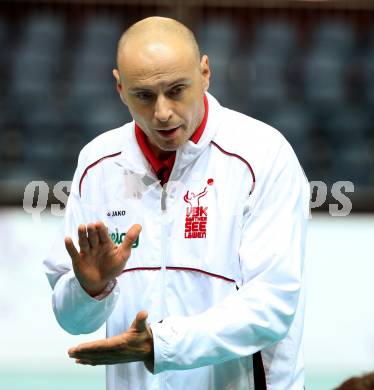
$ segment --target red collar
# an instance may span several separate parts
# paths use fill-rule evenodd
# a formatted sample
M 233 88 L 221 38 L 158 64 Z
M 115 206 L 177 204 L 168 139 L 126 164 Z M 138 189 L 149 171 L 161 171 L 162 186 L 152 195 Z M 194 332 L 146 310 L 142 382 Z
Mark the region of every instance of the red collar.
M 168 181 L 170 174 L 174 164 L 176 154 L 174 151 L 169 158 L 165 160 L 159 160 L 151 149 L 149 145 L 147 136 L 145 134 L 137 124 L 135 124 L 135 133 L 138 144 L 144 155 L 150 164 L 157 176 L 161 181 L 162 186 Z
M 208 117 L 209 106 L 208 101 L 206 95 L 204 95 L 204 110 L 205 110 L 203 119 L 200 125 L 196 130 L 192 136 L 191 136 L 190 140 L 196 144 L 198 143 L 205 129 Z
M 159 160 L 155 155 L 151 149 L 148 142 L 148 138 L 138 125 L 135 122 L 135 133 L 136 139 L 141 150 L 159 179 L 161 180 L 161 185 L 165 184 L 168 180 L 172 169 L 174 164 L 176 153 L 172 153 L 170 157 L 166 160 Z M 209 108 L 208 101 L 206 95 L 204 95 L 204 106 L 205 110 L 203 119 L 201 123 L 194 133 L 191 137 L 190 140 L 196 144 L 198 143 L 203 133 L 206 126 L 208 116 L 208 112 Z

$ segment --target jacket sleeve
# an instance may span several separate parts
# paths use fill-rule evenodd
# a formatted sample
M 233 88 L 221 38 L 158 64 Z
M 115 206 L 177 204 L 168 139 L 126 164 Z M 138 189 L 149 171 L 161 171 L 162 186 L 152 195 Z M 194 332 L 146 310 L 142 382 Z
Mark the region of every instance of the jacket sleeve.
M 74 245 L 79 249 L 78 242 L 77 229 L 79 224 L 83 223 L 85 224 L 96 221 L 94 210 L 89 205 L 84 203 L 81 198 L 79 192 L 79 181 L 84 168 L 82 152 L 73 181 L 69 197 L 65 211 L 63 225 L 56 236 L 56 240 L 43 264 L 49 282 L 53 290 L 52 303 L 54 313 L 57 320 L 61 327 L 71 334 L 81 334 L 90 333 L 98 329 L 106 320 L 112 312 L 114 308 L 119 295 L 119 288 L 116 284 L 112 291 L 103 299 L 96 299 L 87 294 L 81 286 L 75 276 L 72 267 L 71 260 L 65 248 L 64 241 L 64 237 L 69 236 L 73 239 Z
M 243 283 L 240 289 L 220 303 L 200 314 L 189 317 L 167 317 L 160 323 L 151 325 L 154 339 L 155 373 L 167 370 L 184 370 L 219 363 L 236 358 L 248 356 L 273 344 L 286 336 L 293 320 L 297 308 L 302 280 L 304 252 L 306 235 L 306 225 L 309 214 L 309 184 L 292 149 L 285 141 L 280 147 L 271 162 L 267 161 L 259 172 L 258 179 L 254 192 L 248 199 L 244 210 L 239 254 Z

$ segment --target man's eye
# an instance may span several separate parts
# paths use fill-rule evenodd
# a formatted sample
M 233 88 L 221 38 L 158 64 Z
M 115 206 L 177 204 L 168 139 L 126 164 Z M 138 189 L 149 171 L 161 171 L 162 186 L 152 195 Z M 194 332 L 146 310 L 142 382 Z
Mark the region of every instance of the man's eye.
M 175 87 L 170 90 L 169 95 L 173 97 L 177 97 L 180 96 L 185 89 L 185 87 L 184 85 L 180 85 Z
M 146 101 L 151 100 L 153 96 L 151 93 L 144 92 L 140 92 L 136 94 L 136 97 L 141 100 Z

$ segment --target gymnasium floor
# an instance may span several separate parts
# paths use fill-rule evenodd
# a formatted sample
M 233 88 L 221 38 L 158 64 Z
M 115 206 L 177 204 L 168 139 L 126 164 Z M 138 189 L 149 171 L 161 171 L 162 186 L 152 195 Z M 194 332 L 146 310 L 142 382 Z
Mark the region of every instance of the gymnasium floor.
M 19 370 L 2 372 L 0 370 L 0 390 L 81 390 L 85 389 L 94 390 L 105 390 L 105 376 L 103 368 L 82 368 L 81 373 L 76 372 L 76 370 L 70 371 L 56 371 L 50 370 L 45 372 L 37 371 L 29 371 L 23 370 L 20 366 Z M 306 383 L 306 390 L 331 390 L 343 381 L 347 377 L 342 374 L 336 375 L 308 375 Z

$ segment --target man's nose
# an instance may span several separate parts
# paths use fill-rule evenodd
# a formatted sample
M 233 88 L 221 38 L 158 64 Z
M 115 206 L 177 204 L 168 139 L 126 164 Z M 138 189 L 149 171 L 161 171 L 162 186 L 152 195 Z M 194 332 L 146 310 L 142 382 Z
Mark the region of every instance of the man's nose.
M 170 103 L 166 97 L 162 95 L 161 95 L 159 96 L 158 96 L 155 104 L 155 108 L 154 115 L 157 120 L 161 122 L 167 122 L 171 118 L 172 114 Z

